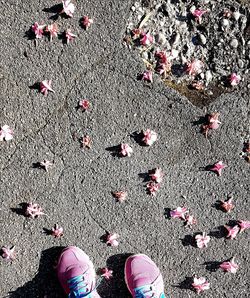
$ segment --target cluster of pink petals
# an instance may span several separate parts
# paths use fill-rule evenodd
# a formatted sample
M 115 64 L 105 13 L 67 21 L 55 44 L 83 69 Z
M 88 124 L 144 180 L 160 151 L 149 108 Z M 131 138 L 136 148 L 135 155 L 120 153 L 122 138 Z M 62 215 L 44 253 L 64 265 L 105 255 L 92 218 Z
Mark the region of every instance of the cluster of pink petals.
M 195 236 L 196 244 L 198 248 L 202 248 L 207 247 L 208 242 L 209 244 L 210 238 L 210 237 L 205 234 L 207 233 L 203 232 L 202 236 L 201 234 Z
M 140 28 L 136 28 L 132 30 L 133 39 L 135 39 L 139 38 L 142 33 L 142 30 Z
M 186 67 L 186 71 L 188 75 L 194 76 L 202 72 L 202 68 L 204 67 L 204 63 L 200 60 L 196 59 L 192 60 L 191 62 L 187 63 Z
M 164 51 L 157 51 L 155 54 L 155 56 L 157 59 L 156 71 L 161 75 L 162 75 L 166 76 L 171 70 L 172 64 L 170 60 L 170 56 L 169 59 Z
M 54 93 L 55 92 L 51 87 L 52 80 L 45 80 L 41 82 L 40 83 L 40 92 L 44 95 L 46 96 L 48 94 L 48 90 L 49 91 Z
M 125 143 L 122 143 L 121 146 L 120 154 L 125 157 L 126 156 L 130 157 L 133 152 L 133 150 L 131 146 Z
M 61 13 L 64 13 L 70 17 L 73 17 L 73 14 L 75 10 L 75 5 L 70 1 L 72 0 L 64 0 L 62 1 L 63 7 L 63 11 L 62 9 Z
M 120 237 L 119 236 L 117 233 L 111 234 L 113 233 L 109 233 L 106 238 L 106 243 L 111 246 L 113 247 L 117 247 L 119 244 L 118 240 L 116 240 Z
M 151 70 L 148 70 L 144 71 L 144 72 L 142 76 L 142 79 L 145 81 L 149 82 L 153 82 L 153 72 Z
M 179 218 L 184 220 L 186 219 L 185 215 L 188 211 L 187 212 L 187 208 L 183 207 L 178 207 L 175 209 L 170 211 L 170 216 L 173 218 Z
M 219 162 L 216 162 L 213 166 L 209 168 L 209 170 L 214 172 L 217 173 L 218 176 L 221 176 L 222 174 L 222 170 L 227 166 L 221 161 L 217 161 Z
M 79 103 L 79 108 L 80 108 L 85 111 L 89 109 L 90 105 L 90 102 L 86 99 L 82 99 L 84 100 L 80 100 Z
M 67 29 L 65 32 L 66 42 L 67 44 L 71 41 L 76 37 L 78 37 L 76 35 L 72 33 L 71 29 Z
M 247 229 L 250 229 L 250 221 L 246 221 L 240 220 L 236 223 L 239 225 L 240 229 L 240 233 L 241 233 Z
M 199 294 L 205 290 L 208 290 L 210 288 L 210 284 L 208 283 L 204 277 L 202 277 L 198 278 L 194 277 L 194 282 L 193 280 L 192 286 L 196 291 Z
M 152 174 L 149 174 L 149 175 L 153 181 L 158 182 L 156 183 L 161 183 L 163 179 L 164 174 L 161 168 L 156 168 Z
M 54 164 L 55 163 L 48 161 L 50 160 L 45 160 L 39 163 L 42 168 L 44 168 L 46 172 L 48 172 L 49 168 L 53 166 Z
M 13 139 L 13 130 L 7 125 L 5 125 L 1 127 L 0 134 L 0 141 L 6 140 L 4 141 L 9 141 Z
M 211 129 L 217 129 L 219 128 L 219 124 L 221 124 L 221 123 L 218 119 L 220 114 L 217 112 L 213 113 L 212 113 L 208 115 L 207 120 L 207 124 L 206 122 L 203 126 L 202 124 L 202 131 L 205 135 L 207 138 L 208 131 Z
M 87 16 L 84 16 L 82 20 L 82 25 L 86 30 L 90 27 L 93 22 L 93 19 L 91 19 Z
M 42 37 L 44 33 L 44 29 L 46 25 L 39 25 L 38 22 L 35 22 L 32 26 L 31 28 L 35 35 L 37 39 L 43 38 Z
M 231 260 L 232 261 L 226 261 L 221 263 L 219 267 L 224 271 L 227 272 L 234 273 L 234 275 L 237 271 L 239 267 L 235 262 L 233 257 Z
M 57 37 L 58 35 L 58 25 L 54 23 L 54 24 L 47 25 L 46 29 L 44 30 L 50 34 L 50 41 L 52 41 L 53 37 Z
M 237 73 L 232 73 L 229 77 L 229 82 L 231 86 L 235 86 L 239 84 L 241 80 L 241 76 L 236 74 Z
M 187 214 L 185 216 L 185 222 L 186 226 L 191 226 L 197 223 L 197 219 L 193 217 L 195 216 Z
M 53 228 L 51 230 L 51 235 L 55 237 L 56 238 L 61 238 L 59 237 L 63 236 L 63 228 L 58 226 L 56 223 Z
M 152 181 L 148 183 L 147 186 L 146 185 L 148 191 L 151 195 L 155 196 L 157 192 L 158 192 L 160 188 L 160 184 L 158 183 L 156 183 Z
M 140 44 L 143 46 L 148 46 L 152 44 L 154 40 L 152 34 L 151 36 L 149 32 L 147 33 L 142 32 L 141 35 Z
M 196 21 L 200 24 L 202 19 L 202 16 L 208 11 L 200 9 L 196 9 L 192 11 L 191 12 L 193 16 L 194 16 Z
M 108 269 L 109 268 L 104 267 L 106 268 L 103 268 L 100 270 L 101 276 L 105 278 L 107 280 L 109 280 L 112 276 L 113 278 L 113 271 Z
M 127 194 L 128 196 L 127 192 L 123 191 L 117 191 L 119 192 L 114 192 L 112 193 L 116 200 L 121 203 L 125 201 L 127 198 Z
M 227 212 L 231 212 L 231 210 L 233 210 L 235 206 L 232 202 L 233 199 L 231 198 L 225 201 L 221 201 L 221 205 L 220 205 L 223 210 L 223 211 Z
M 10 260 L 10 261 L 14 260 L 16 255 L 15 252 L 15 246 L 14 246 L 10 248 L 8 247 L 2 247 L 1 250 L 1 254 L 2 258 L 7 259 L 5 260 Z
M 29 203 L 26 208 L 25 213 L 25 215 L 34 219 L 35 218 L 39 217 L 40 215 L 44 215 L 44 212 L 42 212 L 42 208 L 36 203 Z
M 191 84 L 191 86 L 195 89 L 199 91 L 204 90 L 205 86 L 203 81 L 193 81 Z
M 142 140 L 146 145 L 150 146 L 157 140 L 157 136 L 156 132 L 153 131 L 149 129 L 148 129 L 143 133 L 144 135 L 144 136 Z
M 225 225 L 224 227 L 227 229 L 228 233 L 226 237 L 230 239 L 235 239 L 240 230 L 239 226 L 237 225 L 236 225 L 233 227 Z
M 81 142 L 83 147 L 85 147 L 89 149 L 91 148 L 91 144 L 92 140 L 91 140 L 90 136 L 87 135 L 82 138 L 82 142 Z

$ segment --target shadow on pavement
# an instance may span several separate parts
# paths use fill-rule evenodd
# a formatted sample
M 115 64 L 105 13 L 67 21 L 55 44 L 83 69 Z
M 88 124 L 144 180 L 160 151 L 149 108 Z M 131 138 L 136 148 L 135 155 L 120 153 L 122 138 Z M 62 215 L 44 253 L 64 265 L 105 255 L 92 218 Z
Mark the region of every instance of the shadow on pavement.
M 10 292 L 8 297 L 15 298 L 32 298 L 36 297 L 41 298 L 65 298 L 65 295 L 57 279 L 56 274 L 54 267 L 59 256 L 64 247 L 52 247 L 42 252 L 39 266 L 38 271 L 36 275 L 33 279 L 17 289 L 13 292 Z

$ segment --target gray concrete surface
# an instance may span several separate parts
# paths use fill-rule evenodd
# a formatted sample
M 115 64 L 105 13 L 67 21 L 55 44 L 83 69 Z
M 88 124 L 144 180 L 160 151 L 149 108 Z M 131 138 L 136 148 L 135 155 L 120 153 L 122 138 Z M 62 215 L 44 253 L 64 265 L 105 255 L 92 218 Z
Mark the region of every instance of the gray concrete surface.
M 202 297 L 249 297 L 249 231 L 243 233 L 235 240 L 226 240 L 219 232 L 214 234 L 208 248 L 202 250 L 183 244 L 182 239 L 197 232 L 212 231 L 234 219 L 249 220 L 249 165 L 240 156 L 245 138 L 249 135 L 249 95 L 236 92 L 222 96 L 208 107 L 198 108 L 176 92 L 165 87 L 159 79 L 149 86 L 136 80 L 137 74 L 143 71 L 144 67 L 136 53 L 125 49 L 121 42 L 125 28 L 131 1 L 114 0 L 77 2 L 77 10 L 73 19 L 58 19 L 60 28 L 72 27 L 79 37 L 67 47 L 59 39 L 49 43 L 45 38 L 35 47 L 33 41 L 23 37 L 34 21 L 47 23 L 51 14 L 41 10 L 54 4 L 49 1 L 30 0 L 1 1 L 0 32 L 0 94 L 1 100 L 0 119 L 1 125 L 7 124 L 14 128 L 15 137 L 12 142 L 0 144 L 1 155 L 0 200 L 0 245 L 16 245 L 17 259 L 12 263 L 0 260 L 0 297 L 64 297 L 55 277 L 53 265 L 61 247 L 74 244 L 82 248 L 90 256 L 97 268 L 108 264 L 114 271 L 114 278 L 110 283 L 102 282 L 99 288 L 102 297 L 129 297 L 122 278 L 122 267 L 128 253 L 147 253 L 159 266 L 163 275 L 167 294 L 173 297 L 196 297 L 195 293 L 186 288 L 186 281 L 195 274 L 207 277 L 212 287 Z M 162 167 L 165 173 L 163 186 L 155 198 L 146 195 L 145 184 L 139 174 L 158 166 Z M 184 228 L 181 221 L 165 219 L 164 208 L 174 208 L 182 204 L 186 205 L 198 219 L 198 225 L 192 229 Z M 222 124 L 207 140 L 192 123 L 207 112 L 220 111 Z M 10 211 L 20 203 L 31 201 L 41 204 L 47 215 L 36 220 L 31 220 Z M 225 274 L 221 271 L 211 272 L 206 269 L 205 262 L 222 261 L 235 255 L 240 268 L 237 274 Z M 159 140 L 151 147 L 141 147 L 130 137 L 131 133 L 147 128 L 154 129 L 159 135 Z M 129 142 L 135 151 L 131 158 L 114 158 L 106 148 L 117 145 L 122 142 Z M 230 214 L 225 214 L 212 207 L 217 199 L 225 199 L 230 192 L 235 196 L 236 209 Z M 43 79 L 52 79 L 55 92 L 45 96 L 28 87 Z M 121 237 L 120 245 L 116 248 L 109 248 L 99 240 L 106 230 L 119 233 Z M 228 165 L 221 178 L 200 168 L 222 159 Z M 73 140 L 72 133 L 79 137 L 86 132 L 93 138 L 93 146 L 91 150 L 82 151 L 78 142 Z M 50 228 L 57 222 L 64 227 L 65 234 L 61 239 L 55 239 L 43 233 L 43 228 Z M 121 189 L 127 190 L 129 195 L 127 203 L 117 205 L 109 192 Z M 55 167 L 48 172 L 32 168 L 32 164 L 46 158 L 55 161 Z M 79 27 L 79 18 L 85 14 L 95 18 L 91 29 L 86 32 Z M 86 114 L 76 110 L 78 100 L 85 97 L 91 101 L 91 110 Z

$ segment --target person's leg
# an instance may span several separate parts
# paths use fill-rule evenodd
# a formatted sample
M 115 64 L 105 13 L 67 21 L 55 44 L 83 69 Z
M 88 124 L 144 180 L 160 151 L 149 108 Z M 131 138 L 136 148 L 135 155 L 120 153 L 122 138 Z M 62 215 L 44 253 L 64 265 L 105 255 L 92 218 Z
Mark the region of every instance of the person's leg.
M 163 279 L 159 269 L 153 261 L 147 256 L 142 254 L 137 254 L 139 255 L 134 255 L 129 257 L 126 262 L 125 267 L 125 280 L 128 288 L 130 292 L 134 298 L 141 297 L 139 298 L 147 297 L 165 298 L 164 292 L 164 288 Z
M 57 275 L 60 282 L 66 293 L 70 297 L 74 297 L 101 298 L 96 291 L 96 276 L 94 267 L 88 256 L 79 248 L 72 246 L 68 246 L 70 247 L 65 248 L 61 254 L 57 266 Z

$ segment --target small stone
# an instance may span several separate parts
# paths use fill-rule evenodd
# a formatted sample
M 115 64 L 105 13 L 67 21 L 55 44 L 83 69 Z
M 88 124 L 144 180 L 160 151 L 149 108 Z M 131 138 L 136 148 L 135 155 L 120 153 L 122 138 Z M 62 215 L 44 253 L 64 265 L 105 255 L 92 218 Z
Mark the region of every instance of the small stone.
M 230 46 L 234 48 L 237 48 L 238 46 L 238 40 L 236 39 L 232 39 L 230 43 Z
M 212 72 L 210 70 L 207 70 L 205 74 L 206 82 L 208 85 L 211 81 L 213 77 L 212 74 Z
M 166 42 L 166 38 L 164 34 L 162 33 L 158 33 L 156 36 L 156 42 L 162 45 L 164 45 Z
M 207 41 L 205 36 L 203 34 L 199 34 L 199 39 L 202 44 L 205 45 Z
M 229 20 L 227 19 L 222 19 L 222 23 L 221 23 L 223 27 L 228 27 L 229 25 Z
M 237 21 L 238 21 L 241 15 L 239 12 L 240 11 L 235 11 L 233 14 L 234 19 Z
M 243 68 L 244 66 L 244 62 L 240 59 L 239 58 L 238 63 L 239 68 Z

